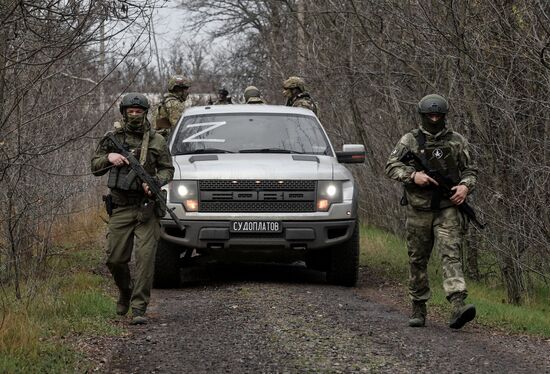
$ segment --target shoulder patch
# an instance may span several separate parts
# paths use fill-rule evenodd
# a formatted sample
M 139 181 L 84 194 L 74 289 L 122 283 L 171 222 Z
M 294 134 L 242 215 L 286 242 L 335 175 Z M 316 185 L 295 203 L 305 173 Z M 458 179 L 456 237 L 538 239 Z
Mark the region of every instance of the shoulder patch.
M 122 123 L 119 121 L 115 121 L 113 125 L 114 131 L 117 132 L 122 131 L 123 127 Z

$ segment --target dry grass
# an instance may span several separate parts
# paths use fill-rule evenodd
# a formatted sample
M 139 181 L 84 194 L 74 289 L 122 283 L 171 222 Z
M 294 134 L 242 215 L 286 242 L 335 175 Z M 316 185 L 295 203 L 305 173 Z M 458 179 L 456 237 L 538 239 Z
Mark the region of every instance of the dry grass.
M 52 242 L 57 246 L 64 246 L 68 244 L 75 246 L 87 244 L 101 240 L 101 236 L 107 219 L 104 208 L 90 208 L 83 211 L 60 218 L 53 224 L 51 233 L 52 237 Z
M 0 372 L 70 372 L 71 365 L 78 361 L 78 353 L 65 343 L 65 337 L 86 332 L 96 334 L 106 334 L 117 333 L 108 321 L 112 316 L 115 301 L 109 296 L 107 279 L 95 274 L 95 270 L 103 260 L 102 239 L 105 224 L 100 217 L 101 212 L 95 210 L 72 215 L 70 220 L 60 220 L 53 225 L 53 248 L 51 252 L 57 255 L 47 257 L 44 265 L 48 270 L 22 282 L 21 289 L 22 299 L 17 299 L 11 286 L 5 286 L 0 295 Z

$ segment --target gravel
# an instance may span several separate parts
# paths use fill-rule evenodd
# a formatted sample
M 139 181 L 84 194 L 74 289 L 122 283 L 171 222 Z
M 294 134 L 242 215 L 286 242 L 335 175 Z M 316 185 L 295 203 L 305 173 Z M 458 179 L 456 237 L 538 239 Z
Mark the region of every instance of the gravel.
M 154 290 L 148 314 L 150 321 L 146 326 L 128 326 L 128 335 L 96 343 L 108 351 L 108 360 L 97 357 L 96 371 L 114 373 L 413 373 L 550 373 L 550 340 L 507 334 L 470 324 L 457 332 L 448 328 L 444 319 L 430 315 L 426 328 L 407 328 L 407 308 L 404 287 L 369 277 L 367 269 L 361 269 L 361 280 L 357 289 L 327 285 L 322 274 L 308 270 L 298 264 L 293 266 L 269 265 L 230 266 L 212 265 L 187 273 L 195 280 L 181 289 L 167 290 Z

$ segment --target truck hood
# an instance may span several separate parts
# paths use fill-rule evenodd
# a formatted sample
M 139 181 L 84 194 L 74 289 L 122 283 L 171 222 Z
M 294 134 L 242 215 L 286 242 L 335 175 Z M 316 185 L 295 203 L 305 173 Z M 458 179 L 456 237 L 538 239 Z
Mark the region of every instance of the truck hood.
M 299 179 L 310 180 L 333 180 L 333 166 L 337 162 L 335 158 L 327 156 L 318 156 L 283 154 L 258 154 L 226 154 L 204 155 L 182 155 L 173 157 L 175 169 L 174 180 L 230 179 L 293 180 Z

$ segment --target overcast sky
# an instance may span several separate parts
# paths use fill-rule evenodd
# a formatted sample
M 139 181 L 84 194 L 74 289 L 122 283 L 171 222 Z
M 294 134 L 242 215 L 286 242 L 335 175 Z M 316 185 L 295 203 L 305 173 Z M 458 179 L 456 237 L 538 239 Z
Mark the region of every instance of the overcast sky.
M 208 28 L 202 30 L 198 33 L 192 34 L 182 29 L 189 21 L 192 15 L 180 8 L 176 7 L 175 1 L 168 1 L 164 7 L 155 10 L 154 19 L 154 25 L 155 33 L 160 54 L 165 55 L 173 44 L 179 40 L 184 41 L 188 41 L 192 39 L 196 41 L 205 41 L 209 47 L 206 51 L 219 48 L 223 42 L 217 41 L 213 42 L 207 41 L 208 37 Z

